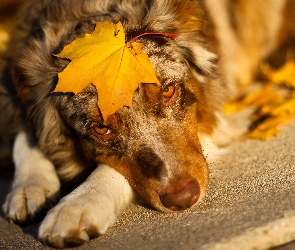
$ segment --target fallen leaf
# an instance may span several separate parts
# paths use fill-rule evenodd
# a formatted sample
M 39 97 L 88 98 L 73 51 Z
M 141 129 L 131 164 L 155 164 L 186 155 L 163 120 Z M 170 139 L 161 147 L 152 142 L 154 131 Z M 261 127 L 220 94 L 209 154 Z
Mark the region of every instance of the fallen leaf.
M 273 70 L 268 64 L 262 64 L 261 67 L 262 73 L 272 82 L 276 84 L 284 84 L 288 87 L 295 87 L 295 61 L 291 60 L 285 63 L 282 67 L 277 70 Z
M 223 112 L 227 115 L 230 115 L 244 108 L 245 108 L 242 103 L 242 99 L 233 99 L 235 100 L 230 100 L 224 103 L 222 108 Z
M 252 105 L 257 107 L 261 107 L 265 105 L 270 103 L 274 103 L 278 102 L 282 100 L 283 96 L 270 85 L 269 84 L 265 84 L 262 88 L 256 91 L 245 96 L 245 97 L 242 102 L 242 105 L 245 107 Z
M 276 127 L 265 130 L 262 130 L 258 128 L 248 133 L 246 136 L 252 139 L 262 140 L 266 140 L 271 138 L 277 135 L 278 135 L 279 131 Z
M 223 107 L 223 111 L 228 115 L 238 111 L 247 107 L 254 106 L 258 108 L 264 107 L 269 104 L 275 104 L 282 101 L 284 97 L 285 96 L 281 93 L 275 90 L 272 85 L 268 84 L 265 84 L 264 86 L 255 91 L 249 93 L 237 99 L 226 102 Z
M 266 83 L 258 90 L 245 95 L 236 100 L 232 100 L 224 105 L 224 109 L 226 113 L 234 112 L 249 107 L 256 107 L 256 111 L 250 116 L 251 122 L 249 129 L 245 136 L 253 139 L 266 140 L 278 134 L 282 125 L 287 124 L 295 115 L 295 61 L 288 61 L 287 63 L 277 70 L 272 69 L 269 65 L 265 64 L 262 65 L 262 71 L 269 81 Z
M 0 53 L 4 51 L 5 51 L 9 38 L 9 36 L 8 32 L 4 31 L 5 30 L 0 29 Z
M 9 40 L 10 35 L 10 31 L 11 31 L 14 25 L 15 19 L 15 14 L 11 14 L 13 15 L 0 15 L 0 53 L 4 51 L 5 51 L 6 48 Z
M 96 23 L 95 31 L 75 40 L 70 44 L 66 46 L 60 54 L 56 55 L 61 58 L 67 58 L 72 60 L 63 71 L 58 74 L 58 82 L 54 92 L 72 92 L 76 94 L 80 92 L 91 84 L 96 87 L 98 95 L 98 105 L 104 120 L 123 106 L 127 106 L 131 107 L 133 94 L 140 83 L 155 83 L 160 84 L 155 74 L 154 68 L 147 55 L 142 49 L 144 44 L 135 42 L 129 43 L 125 43 L 125 33 L 121 23 L 114 24 L 108 21 Z
M 270 111 L 269 113 L 274 116 L 285 115 L 295 115 L 295 99 L 289 99 L 291 100 L 287 100 Z
M 280 126 L 289 122 L 294 117 L 291 115 L 281 115 L 279 116 L 269 117 L 263 121 L 263 122 L 253 129 L 246 135 L 249 137 L 255 139 L 266 140 L 272 137 L 277 135 L 279 132 L 279 126 Z

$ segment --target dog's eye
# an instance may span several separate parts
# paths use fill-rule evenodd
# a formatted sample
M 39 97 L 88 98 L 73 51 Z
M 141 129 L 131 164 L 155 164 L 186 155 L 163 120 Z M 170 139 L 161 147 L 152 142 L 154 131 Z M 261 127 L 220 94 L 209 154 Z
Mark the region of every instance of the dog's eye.
M 174 84 L 170 84 L 172 85 L 169 85 L 165 87 L 164 88 L 162 93 L 163 97 L 164 103 L 167 103 L 174 95 L 176 91 L 176 86 Z
M 103 135 L 110 135 L 112 132 L 108 127 L 104 126 L 96 126 L 94 129 L 95 133 L 102 136 Z

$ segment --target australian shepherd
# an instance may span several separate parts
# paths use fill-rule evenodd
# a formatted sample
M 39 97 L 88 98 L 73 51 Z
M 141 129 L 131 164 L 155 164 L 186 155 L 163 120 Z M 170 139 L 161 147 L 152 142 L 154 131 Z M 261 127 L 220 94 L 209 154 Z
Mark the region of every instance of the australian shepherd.
M 106 232 L 123 209 L 132 202 L 137 194 L 155 209 L 165 212 L 184 210 L 199 202 L 204 197 L 208 182 L 208 159 L 215 153 L 206 148 L 208 142 L 217 147 L 225 145 L 232 140 L 231 130 L 227 125 L 220 108 L 224 101 L 244 91 L 254 78 L 261 59 L 271 58 L 277 65 L 283 62 L 286 51 L 295 46 L 295 1 L 290 0 L 102 0 L 31 0 L 21 9 L 9 43 L 1 58 L 0 105 L 1 109 L 0 128 L 1 149 L 7 152 L 10 147 L 15 170 L 14 182 L 3 207 L 8 219 L 20 224 L 34 220 L 42 213 L 47 212 L 39 230 L 39 237 L 49 245 L 62 248 L 81 244 Z M 139 82 L 132 100 L 132 106 L 124 106 L 103 120 L 97 101 L 103 93 L 98 93 L 95 86 L 91 84 L 78 94 L 53 92 L 58 81 L 58 74 L 68 66 L 69 60 L 54 56 L 77 38 L 94 31 L 96 22 L 123 23 L 127 41 L 137 36 L 154 68 L 160 84 Z M 7 153 L 1 153 L 2 163 L 7 162 Z M 176 34 L 172 37 L 161 35 L 165 33 Z M 146 33 L 157 33 L 142 36 Z

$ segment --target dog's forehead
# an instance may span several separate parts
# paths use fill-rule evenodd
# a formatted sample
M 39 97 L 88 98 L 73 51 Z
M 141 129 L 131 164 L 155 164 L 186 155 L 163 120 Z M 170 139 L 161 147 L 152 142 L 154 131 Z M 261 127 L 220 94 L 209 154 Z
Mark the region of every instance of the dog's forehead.
M 150 60 L 154 66 L 158 78 L 160 82 L 164 85 L 168 85 L 172 83 L 185 81 L 187 78 L 189 70 L 188 65 L 184 57 L 182 52 L 178 46 L 169 38 L 156 37 L 158 39 L 147 40 L 143 41 L 144 45 L 143 49 L 147 54 Z

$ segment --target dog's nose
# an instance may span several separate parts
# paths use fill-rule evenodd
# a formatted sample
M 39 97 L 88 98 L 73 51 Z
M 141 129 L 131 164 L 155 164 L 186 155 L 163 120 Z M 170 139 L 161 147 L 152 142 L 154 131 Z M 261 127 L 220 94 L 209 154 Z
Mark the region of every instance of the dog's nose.
M 164 206 L 169 209 L 173 211 L 177 211 L 186 209 L 190 207 L 197 202 L 198 199 L 200 195 L 200 188 L 199 184 L 196 180 L 184 181 L 186 180 L 182 180 L 175 183 L 174 183 L 167 188 L 166 193 L 160 196 L 161 201 Z

